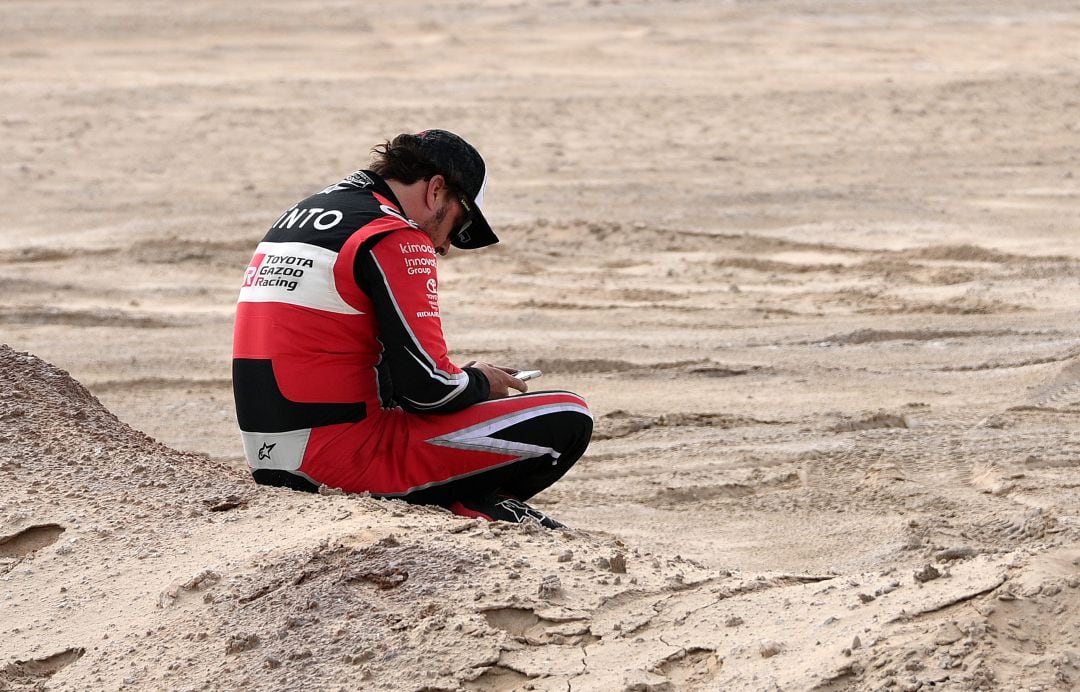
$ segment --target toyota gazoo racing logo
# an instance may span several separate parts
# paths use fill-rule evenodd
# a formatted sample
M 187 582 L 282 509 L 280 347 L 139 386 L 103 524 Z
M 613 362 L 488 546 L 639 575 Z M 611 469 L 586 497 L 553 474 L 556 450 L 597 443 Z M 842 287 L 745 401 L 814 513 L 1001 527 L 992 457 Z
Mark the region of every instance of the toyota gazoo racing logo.
M 243 288 L 280 287 L 288 291 L 293 291 L 297 288 L 299 281 L 305 275 L 305 270 L 314 267 L 314 261 L 309 258 L 290 255 L 279 255 L 264 253 L 256 253 L 245 271 L 244 277 Z
M 265 253 L 256 253 L 253 257 L 250 264 L 245 270 L 244 277 L 243 288 L 247 288 L 253 286 L 259 269 L 265 257 Z

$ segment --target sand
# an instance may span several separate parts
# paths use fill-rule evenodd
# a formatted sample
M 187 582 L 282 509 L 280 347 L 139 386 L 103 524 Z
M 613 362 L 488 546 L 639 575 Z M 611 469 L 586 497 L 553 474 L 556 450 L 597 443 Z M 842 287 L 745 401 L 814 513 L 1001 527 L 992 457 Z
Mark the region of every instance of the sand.
M 1080 204 L 1080 12 L 1072 3 L 704 2 L 399 3 L 394 15 L 347 3 L 6 2 L 0 29 L 0 580 L 0 689 L 617 690 L 1073 689 L 1080 684 Z M 441 306 L 452 356 L 545 370 L 533 388 L 567 388 L 586 396 L 597 419 L 596 436 L 584 459 L 536 504 L 572 527 L 568 532 L 467 520 L 440 510 L 333 493 L 312 496 L 254 486 L 244 471 L 229 382 L 232 313 L 243 270 L 257 241 L 285 207 L 366 164 L 371 146 L 389 135 L 437 125 L 475 142 L 491 166 L 488 215 L 504 243 L 440 261 Z

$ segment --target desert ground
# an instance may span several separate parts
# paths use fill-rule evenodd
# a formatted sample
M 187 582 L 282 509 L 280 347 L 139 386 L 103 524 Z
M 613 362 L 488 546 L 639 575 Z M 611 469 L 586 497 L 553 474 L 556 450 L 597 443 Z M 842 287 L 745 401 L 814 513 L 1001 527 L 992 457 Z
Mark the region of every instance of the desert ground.
M 1080 12 L 1072 2 L 844 2 L 413 1 L 383 5 L 321 1 L 244 3 L 9 0 L 0 9 L 0 648 L 0 690 L 1069 690 L 1080 686 Z M 452 356 L 545 370 L 533 388 L 572 389 L 591 402 L 595 439 L 577 467 L 535 502 L 572 528 L 564 531 L 463 519 L 442 510 L 334 492 L 308 495 L 254 486 L 245 470 L 229 385 L 232 317 L 244 267 L 263 232 L 292 203 L 368 164 L 371 147 L 396 133 L 448 128 L 476 143 L 490 167 L 486 212 L 503 243 L 440 260 L 443 322 Z

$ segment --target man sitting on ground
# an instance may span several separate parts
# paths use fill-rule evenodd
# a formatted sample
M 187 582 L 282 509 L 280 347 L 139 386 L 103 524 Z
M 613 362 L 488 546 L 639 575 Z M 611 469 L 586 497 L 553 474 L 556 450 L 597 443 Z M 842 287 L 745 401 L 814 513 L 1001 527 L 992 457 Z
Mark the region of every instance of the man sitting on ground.
M 234 335 L 233 380 L 237 414 L 248 462 L 257 483 L 314 491 L 321 485 L 418 503 L 441 505 L 460 515 L 519 522 L 531 516 L 552 529 L 562 525 L 525 502 L 563 476 L 585 451 L 592 433 L 592 417 L 583 398 L 563 391 L 528 393 L 516 370 L 475 361 L 458 368 L 448 357 L 439 314 L 437 258 L 454 247 L 473 250 L 499 242 L 481 211 L 487 168 L 476 149 L 456 135 L 439 129 L 402 135 L 376 148 L 371 169 L 358 171 L 293 206 L 277 219 L 256 249 L 240 289 Z

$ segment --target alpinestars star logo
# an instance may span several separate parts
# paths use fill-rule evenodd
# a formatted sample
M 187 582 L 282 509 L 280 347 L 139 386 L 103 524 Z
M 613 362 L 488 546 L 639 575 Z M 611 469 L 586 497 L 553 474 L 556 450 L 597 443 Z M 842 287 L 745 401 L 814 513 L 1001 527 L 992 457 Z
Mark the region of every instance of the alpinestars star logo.
M 515 517 L 515 521 L 519 523 L 523 522 L 527 518 L 531 518 L 541 522 L 548 518 L 544 513 L 517 500 L 512 498 L 506 498 L 497 503 L 498 506 L 508 511 Z
M 276 443 L 264 443 L 258 451 L 258 459 L 263 460 L 270 459 L 272 450 L 276 445 Z

